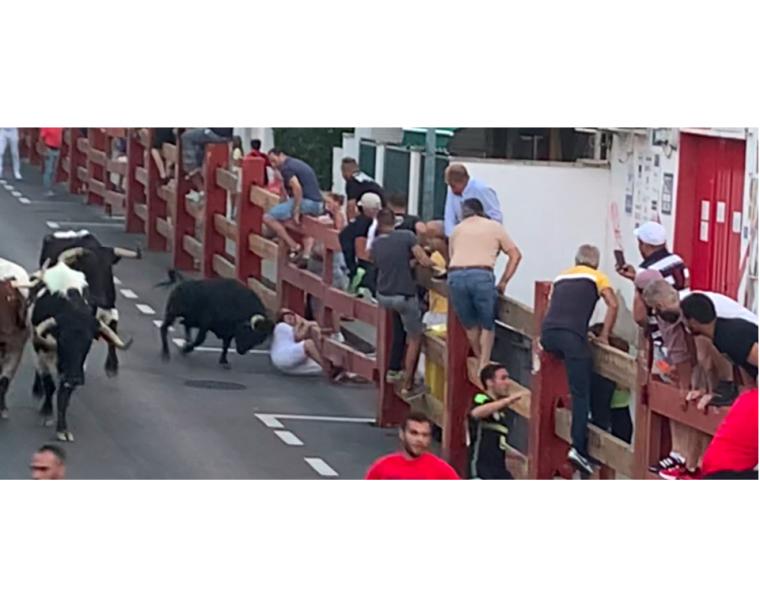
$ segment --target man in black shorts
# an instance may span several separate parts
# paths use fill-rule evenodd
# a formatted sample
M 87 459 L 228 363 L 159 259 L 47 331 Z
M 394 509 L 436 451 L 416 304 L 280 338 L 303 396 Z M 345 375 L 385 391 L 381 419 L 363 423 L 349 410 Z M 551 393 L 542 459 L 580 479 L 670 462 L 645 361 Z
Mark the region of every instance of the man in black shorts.
M 469 474 L 471 479 L 514 479 L 506 467 L 507 438 L 510 426 L 516 414 L 509 409 L 510 404 L 516 402 L 523 396 L 522 392 L 511 392 L 509 375 L 504 366 L 499 364 L 487 364 L 480 373 L 480 379 L 485 391 L 475 395 L 468 419 L 469 427 Z

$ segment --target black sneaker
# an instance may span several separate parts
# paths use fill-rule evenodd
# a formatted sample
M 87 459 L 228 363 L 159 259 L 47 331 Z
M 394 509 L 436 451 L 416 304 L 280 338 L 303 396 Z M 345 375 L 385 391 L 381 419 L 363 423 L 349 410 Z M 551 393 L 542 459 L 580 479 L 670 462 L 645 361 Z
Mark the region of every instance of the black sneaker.
M 680 454 L 672 453 L 661 460 L 655 465 L 654 465 L 649 468 L 650 472 L 656 473 L 676 467 L 686 468 L 686 461 Z
M 594 474 L 594 470 L 591 461 L 580 453 L 576 448 L 572 447 L 569 451 L 567 457 L 570 462 L 578 469 L 590 475 Z

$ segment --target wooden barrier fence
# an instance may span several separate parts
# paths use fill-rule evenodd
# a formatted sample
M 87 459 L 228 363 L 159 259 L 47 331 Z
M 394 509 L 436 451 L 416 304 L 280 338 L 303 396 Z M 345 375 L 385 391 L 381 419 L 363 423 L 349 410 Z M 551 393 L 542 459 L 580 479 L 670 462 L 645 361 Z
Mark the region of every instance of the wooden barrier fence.
M 264 187 L 264 160 L 246 158 L 238 172 L 231 165 L 228 144 L 206 145 L 203 169 L 205 192 L 200 204 L 187 200 L 190 187 L 181 170 L 181 137 L 175 145 L 164 144 L 161 155 L 177 165 L 176 176 L 169 184 L 162 184 L 150 155 L 153 129 L 90 129 L 89 141 L 77 136 L 78 129 L 67 129 L 68 162 L 61 161 L 60 175 L 67 175 L 73 192 L 77 179 L 88 186 L 88 201 L 116 208 L 123 204 L 127 232 L 145 234 L 148 249 L 170 252 L 173 266 L 180 270 L 199 269 L 204 277 L 236 278 L 258 294 L 270 313 L 285 305 L 303 316 L 309 298 L 318 305 L 317 319 L 322 327 L 337 331 L 343 318 L 359 321 L 376 327 L 376 355 L 367 355 L 334 338 L 325 338 L 325 354 L 332 362 L 378 385 L 377 425 L 396 426 L 410 408 L 424 410 L 441 430 L 444 456 L 462 473 L 466 468 L 467 452 L 466 423 L 472 398 L 479 388 L 477 361 L 470 356 L 466 333 L 449 305 L 446 338 L 426 335 L 422 345 L 425 356 L 446 371 L 443 401 L 428 393 L 405 401 L 395 385 L 386 381 L 392 338 L 392 321 L 390 313 L 333 286 L 333 258 L 341 249 L 336 230 L 311 217 L 302 216 L 300 224 L 286 226 L 295 239 L 312 238 L 323 250 L 321 275 L 290 263 L 286 249 L 264 235 L 262 219 L 265 212 L 278 202 L 278 197 Z M 727 408 L 707 408 L 704 413 L 686 405 L 684 392 L 662 383 L 646 372 L 651 368 L 647 341 L 641 340 L 637 358 L 605 345 L 592 343 L 595 372 L 632 391 L 636 432 L 631 445 L 589 422 L 588 447 L 590 456 L 601 463 L 598 478 L 649 478 L 648 468 L 667 452 L 667 423 L 670 418 L 713 435 Z M 513 389 L 523 396 L 509 407 L 528 422 L 528 453 L 509 447 L 506 461 L 515 478 L 549 479 L 572 476 L 573 470 L 567 461 L 572 414 L 564 365 L 539 347 L 540 326 L 548 306 L 549 282 L 536 282 L 533 309 L 507 297 L 500 297 L 498 323 L 533 340 L 533 370 L 530 388 L 513 381 Z M 108 162 L 109 138 L 127 136 L 127 163 Z M 448 297 L 447 284 L 420 268 L 416 276 L 421 286 Z M 120 197 L 98 184 L 107 182 L 109 172 L 126 176 L 126 193 Z M 266 260 L 276 268 L 276 281 L 263 273 Z M 357 251 L 364 252 L 364 241 L 357 239 Z M 78 153 L 89 160 L 86 164 L 76 157 Z M 234 216 L 229 210 L 234 201 Z

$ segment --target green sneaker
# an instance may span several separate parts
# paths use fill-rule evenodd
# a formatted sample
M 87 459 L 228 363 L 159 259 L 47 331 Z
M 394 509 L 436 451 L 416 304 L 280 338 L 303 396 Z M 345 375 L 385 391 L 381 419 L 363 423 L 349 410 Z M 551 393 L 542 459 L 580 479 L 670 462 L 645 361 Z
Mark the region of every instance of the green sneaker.
M 356 294 L 363 279 L 367 271 L 364 268 L 358 267 L 356 273 L 349 286 L 348 292 L 352 294 Z

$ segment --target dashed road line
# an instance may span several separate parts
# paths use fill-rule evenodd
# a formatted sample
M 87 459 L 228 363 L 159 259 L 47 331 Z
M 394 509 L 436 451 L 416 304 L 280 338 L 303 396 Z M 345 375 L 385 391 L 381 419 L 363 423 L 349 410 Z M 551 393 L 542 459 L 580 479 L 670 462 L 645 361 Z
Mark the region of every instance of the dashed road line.
M 153 319 L 153 324 L 159 329 L 160 329 L 163 323 L 163 320 L 159 319 L 155 319 L 154 321 Z M 169 327 L 169 331 L 174 331 L 174 327 Z
M 8 184 L 4 184 L 4 188 L 8 191 L 11 191 L 15 188 L 12 185 Z
M 262 417 L 286 420 L 305 420 L 327 422 L 358 423 L 374 423 L 376 419 L 372 418 L 342 417 L 338 416 L 303 415 L 299 414 L 256 414 L 257 417 Z
M 263 414 L 254 414 L 263 424 L 269 428 L 278 429 L 283 429 L 284 425 L 279 421 L 275 415 Z
M 123 297 L 127 298 L 128 299 L 138 299 L 138 295 L 133 291 L 129 289 L 121 289 L 120 291 Z
M 57 222 L 51 221 L 47 221 L 46 224 L 49 229 L 55 230 L 59 228 L 60 228 L 60 224 Z
M 195 351 L 202 352 L 221 353 L 223 349 L 220 347 L 213 347 L 199 346 L 194 349 Z M 269 354 L 270 351 L 265 349 L 250 349 L 247 354 Z M 182 338 L 175 338 L 171 341 L 178 347 L 181 348 L 185 345 L 185 340 Z
M 142 313 L 146 315 L 153 315 L 155 314 L 155 310 L 153 308 L 146 304 L 145 304 L 140 303 L 136 304 L 137 309 Z
M 285 430 L 276 430 L 275 433 L 286 445 L 295 446 L 303 446 L 303 443 L 296 435 L 289 431 Z
M 313 457 L 305 457 L 304 459 L 306 463 L 310 465 L 319 475 L 327 477 L 337 477 L 338 473 L 323 460 L 324 459 Z
M 24 195 L 20 192 L 15 190 L 12 190 L 11 193 L 13 197 L 19 198 L 23 196 Z
M 28 205 L 32 203 L 31 202 L 29 198 L 23 196 L 19 198 L 19 202 L 22 204 Z
M 118 285 L 122 285 L 122 281 L 116 276 L 113 277 L 114 283 L 114 284 L 118 286 Z
M 61 220 L 57 222 L 60 226 L 73 227 L 81 226 L 86 227 L 121 227 L 122 221 L 110 221 L 105 222 L 101 221 L 65 221 Z

